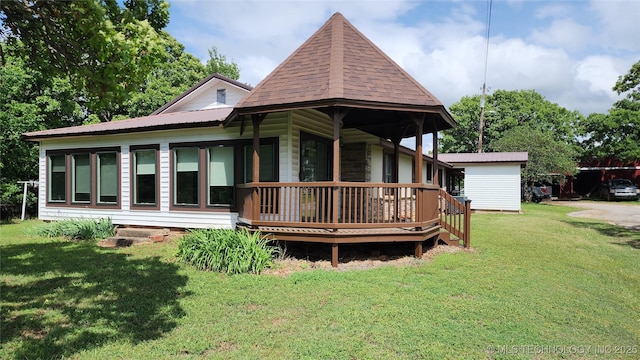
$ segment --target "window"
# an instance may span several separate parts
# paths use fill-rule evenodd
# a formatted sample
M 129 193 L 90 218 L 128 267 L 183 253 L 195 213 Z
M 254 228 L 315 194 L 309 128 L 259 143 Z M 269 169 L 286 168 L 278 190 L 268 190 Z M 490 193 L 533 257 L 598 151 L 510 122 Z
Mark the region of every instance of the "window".
M 182 148 L 174 150 L 174 205 L 198 205 L 199 194 L 198 190 L 199 184 L 199 148 Z
M 394 156 L 392 153 L 384 152 L 383 155 L 383 182 L 386 183 L 393 183 L 394 181 L 394 176 L 393 176 L 395 169 L 395 161 Z
M 91 160 L 89 152 L 84 154 L 76 154 L 72 155 L 72 202 L 77 203 L 90 203 L 91 199 Z
M 62 203 L 66 202 L 66 157 L 63 153 L 58 155 L 51 155 L 48 159 L 48 201 Z
M 211 206 L 220 205 L 231 206 L 234 202 L 234 148 L 231 146 L 221 146 L 208 148 L 208 199 L 207 204 Z
M 57 150 L 47 152 L 47 202 L 53 205 L 92 207 L 96 206 L 119 206 L 120 193 L 120 147 L 109 148 Z
M 180 143 L 168 144 L 171 151 L 171 177 L 172 201 L 170 206 L 177 209 L 187 207 L 191 209 L 208 210 L 215 208 L 225 211 L 236 208 L 236 185 L 252 175 L 252 148 L 250 140 L 225 140 L 219 141 L 196 143 Z M 261 159 L 260 163 L 261 181 L 277 181 L 277 138 L 261 139 L 260 149 Z
M 324 181 L 331 180 L 332 176 L 332 140 L 305 133 L 300 132 L 300 172 L 299 177 L 302 182 Z
M 259 148 L 260 164 L 260 181 L 263 182 L 276 181 L 276 165 L 275 161 L 276 157 L 275 150 L 275 143 L 268 144 L 261 144 Z M 253 145 L 244 146 L 244 165 L 245 183 L 249 183 L 252 182 L 253 170 Z
M 117 153 L 113 152 L 106 153 L 97 153 L 97 198 L 98 196 L 97 202 L 101 204 L 116 204 L 118 199 L 118 176 Z
M 226 89 L 217 89 L 217 103 L 220 104 L 226 104 Z
M 157 200 L 156 192 L 157 182 L 157 157 L 155 149 L 136 150 L 132 152 L 133 156 L 133 205 L 157 205 Z

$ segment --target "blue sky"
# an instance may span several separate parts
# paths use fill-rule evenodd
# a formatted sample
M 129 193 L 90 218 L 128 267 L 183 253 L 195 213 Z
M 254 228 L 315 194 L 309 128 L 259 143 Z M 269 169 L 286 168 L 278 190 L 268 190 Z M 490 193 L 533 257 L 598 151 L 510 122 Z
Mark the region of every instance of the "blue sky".
M 323 24 L 337 10 L 448 107 L 464 96 L 480 94 L 483 80 L 487 1 L 351 1 L 242 1 L 170 0 L 170 23 L 167 30 L 193 54 L 204 61 L 208 58 L 207 50 L 213 46 L 239 65 L 242 81 L 255 86 Z M 618 76 L 625 74 L 634 62 L 640 61 L 640 0 L 559 1 L 493 1 L 487 81 L 490 92 L 497 89 L 534 89 L 551 101 L 586 115 L 593 112 L 605 113 L 619 97 L 611 90 Z

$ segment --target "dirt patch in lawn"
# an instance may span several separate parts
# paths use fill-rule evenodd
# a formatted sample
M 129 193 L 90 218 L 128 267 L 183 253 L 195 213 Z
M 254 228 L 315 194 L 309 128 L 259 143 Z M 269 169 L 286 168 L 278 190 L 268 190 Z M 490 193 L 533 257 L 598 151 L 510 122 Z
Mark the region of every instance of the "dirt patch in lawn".
M 292 273 L 316 269 L 323 269 L 335 271 L 362 270 L 387 266 L 417 266 L 430 261 L 439 254 L 446 253 L 453 253 L 461 251 L 474 251 L 462 247 L 442 245 L 425 250 L 421 259 L 413 257 L 413 244 L 406 243 L 380 244 L 350 244 L 340 245 L 339 252 L 339 264 L 337 268 L 331 267 L 330 256 L 331 250 L 330 245 L 325 244 L 295 243 L 288 243 L 286 246 L 284 259 L 277 260 L 273 268 L 267 270 L 263 273 L 281 276 L 286 276 Z

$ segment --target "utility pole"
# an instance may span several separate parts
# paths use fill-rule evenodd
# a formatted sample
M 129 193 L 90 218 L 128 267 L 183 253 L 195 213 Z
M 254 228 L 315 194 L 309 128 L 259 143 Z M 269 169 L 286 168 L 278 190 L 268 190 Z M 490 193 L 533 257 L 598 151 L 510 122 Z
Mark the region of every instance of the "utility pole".
M 492 0 L 489 0 L 487 6 L 487 10 L 486 29 L 487 27 L 486 36 L 485 56 L 484 71 L 484 77 L 482 89 L 482 96 L 480 102 L 479 130 L 478 147 L 478 153 L 482 153 L 482 149 L 484 120 L 485 107 L 486 87 L 487 74 L 488 58 L 489 43 L 490 33 L 491 13 L 492 7 Z
M 478 151 L 478 153 L 482 153 L 483 130 L 483 127 L 485 108 L 486 84 L 486 69 L 485 71 L 485 83 L 483 84 L 482 91 L 482 96 L 480 102 L 479 128 Z

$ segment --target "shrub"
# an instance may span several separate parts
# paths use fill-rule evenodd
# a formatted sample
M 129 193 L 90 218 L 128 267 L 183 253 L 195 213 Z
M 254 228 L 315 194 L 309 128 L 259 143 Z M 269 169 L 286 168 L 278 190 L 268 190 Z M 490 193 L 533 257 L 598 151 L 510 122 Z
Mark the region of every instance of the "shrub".
M 79 219 L 63 220 L 49 223 L 37 228 L 35 231 L 36 235 L 48 237 L 66 237 L 75 240 L 88 240 L 103 239 L 114 235 L 115 231 L 115 227 L 110 218 L 94 220 L 92 219 Z
M 269 240 L 258 232 L 251 233 L 245 229 L 238 231 L 230 229 L 206 229 L 191 231 L 184 235 L 178 247 L 177 258 L 202 270 L 213 270 L 231 274 L 248 273 L 254 273 L 258 274 L 273 264 L 273 257 L 279 253 L 278 248 L 268 245 Z

